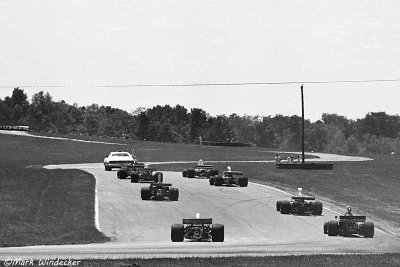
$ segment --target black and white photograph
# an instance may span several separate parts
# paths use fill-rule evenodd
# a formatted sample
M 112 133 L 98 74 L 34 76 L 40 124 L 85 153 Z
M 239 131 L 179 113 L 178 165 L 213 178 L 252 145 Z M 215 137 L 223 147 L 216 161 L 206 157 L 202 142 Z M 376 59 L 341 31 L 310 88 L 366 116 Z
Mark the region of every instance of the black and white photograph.
M 79 0 L 1 0 L 0 9 L 0 266 L 110 266 L 122 267 L 145 266 L 400 266 L 400 2 L 395 0 L 303 1 L 185 0 Z

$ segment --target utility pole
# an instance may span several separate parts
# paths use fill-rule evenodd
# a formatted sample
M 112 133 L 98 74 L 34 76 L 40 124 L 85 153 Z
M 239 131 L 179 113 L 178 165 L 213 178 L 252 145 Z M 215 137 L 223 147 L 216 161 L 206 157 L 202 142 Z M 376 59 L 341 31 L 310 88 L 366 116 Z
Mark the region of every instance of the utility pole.
M 304 102 L 303 89 L 303 85 L 301 85 L 301 94 L 302 110 L 302 161 L 303 165 L 305 161 L 304 142 L 304 134 L 305 136 L 304 131 Z

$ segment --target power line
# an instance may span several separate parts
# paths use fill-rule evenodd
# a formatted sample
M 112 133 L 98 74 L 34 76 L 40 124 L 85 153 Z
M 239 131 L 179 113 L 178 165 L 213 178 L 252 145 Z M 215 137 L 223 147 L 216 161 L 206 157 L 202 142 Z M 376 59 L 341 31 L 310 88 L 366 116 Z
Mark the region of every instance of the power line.
M 400 82 L 400 79 L 372 79 L 368 80 L 342 80 L 320 81 L 296 81 L 274 82 L 251 82 L 229 83 L 194 83 L 172 84 L 133 84 L 99 85 L 36 85 L 21 85 L 18 87 L 25 88 L 69 88 L 73 87 L 94 88 L 122 88 L 145 87 L 186 87 L 209 86 L 242 86 L 265 85 L 277 85 L 300 84 L 324 84 L 347 83 L 371 83 L 394 82 Z M 9 88 L 13 86 L 0 85 L 0 88 Z

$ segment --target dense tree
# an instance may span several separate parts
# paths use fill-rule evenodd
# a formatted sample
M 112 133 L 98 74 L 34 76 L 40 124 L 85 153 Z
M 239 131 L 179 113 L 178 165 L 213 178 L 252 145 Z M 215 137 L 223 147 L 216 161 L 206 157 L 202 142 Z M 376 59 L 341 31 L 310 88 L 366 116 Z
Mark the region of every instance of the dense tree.
M 205 111 L 201 109 L 197 108 L 193 108 L 192 110 L 191 108 L 190 123 L 190 137 L 192 142 L 198 140 L 199 137 L 204 135 L 204 130 L 203 132 L 204 127 L 206 124 L 207 120 L 207 116 Z
M 178 105 L 172 107 L 168 105 L 162 106 L 158 105 L 148 109 L 140 106 L 130 113 L 113 107 L 94 104 L 84 107 L 80 107 L 76 104 L 71 105 L 62 100 L 55 103 L 49 93 L 39 92 L 33 95 L 30 103 L 23 90 L 17 87 L 12 91 L 12 95 L 0 100 L 0 125 L 29 125 L 34 131 L 47 131 L 51 132 L 129 138 L 166 142 L 198 142 L 201 135 L 203 141 L 222 142 L 241 142 L 254 144 L 259 146 L 292 151 L 301 149 L 301 118 L 297 116 L 285 116 L 278 114 L 274 116 L 240 116 L 236 114 L 211 116 L 199 108 L 192 108 L 189 113 L 185 107 Z M 389 115 L 384 112 L 371 112 L 361 119 L 354 121 L 340 115 L 324 113 L 319 121 L 312 123 L 308 120 L 305 121 L 305 140 L 306 150 L 337 153 L 400 153 L 400 117 L 396 115 Z

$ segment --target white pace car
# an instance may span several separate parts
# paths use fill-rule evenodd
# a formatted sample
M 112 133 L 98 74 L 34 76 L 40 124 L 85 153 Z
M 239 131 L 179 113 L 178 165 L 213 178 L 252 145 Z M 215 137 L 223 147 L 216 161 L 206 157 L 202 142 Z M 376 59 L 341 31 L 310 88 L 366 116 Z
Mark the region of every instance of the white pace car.
M 110 153 L 106 158 L 105 156 L 104 162 L 105 170 L 107 171 L 111 171 L 113 167 L 114 168 L 120 168 L 127 165 L 134 164 L 136 163 L 136 161 L 130 153 L 126 152 L 110 152 Z

